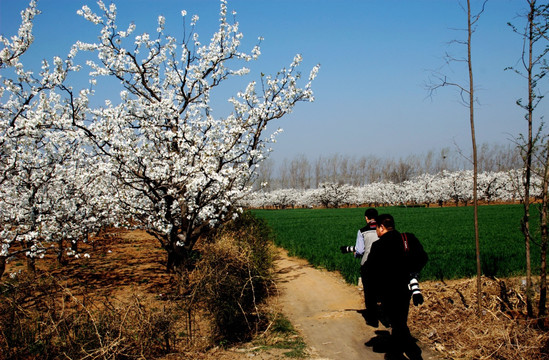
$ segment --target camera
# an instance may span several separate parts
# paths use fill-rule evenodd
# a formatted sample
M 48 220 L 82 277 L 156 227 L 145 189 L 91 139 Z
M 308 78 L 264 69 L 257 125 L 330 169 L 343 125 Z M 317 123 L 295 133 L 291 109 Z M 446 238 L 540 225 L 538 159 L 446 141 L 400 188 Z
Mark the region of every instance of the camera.
M 341 253 L 344 254 L 348 253 L 355 252 L 355 246 L 341 246 L 340 249 Z
M 411 274 L 411 278 L 409 282 L 408 287 L 412 293 L 412 297 L 413 303 L 416 306 L 423 304 L 424 300 L 423 296 L 420 289 L 419 284 L 417 277 L 417 274 Z

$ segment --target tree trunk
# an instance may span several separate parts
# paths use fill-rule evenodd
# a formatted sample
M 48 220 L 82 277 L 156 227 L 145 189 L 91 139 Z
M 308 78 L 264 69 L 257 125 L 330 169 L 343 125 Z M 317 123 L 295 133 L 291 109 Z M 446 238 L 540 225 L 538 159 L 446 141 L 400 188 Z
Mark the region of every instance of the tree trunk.
M 31 274 L 35 274 L 36 272 L 35 258 L 31 256 L 27 256 L 26 259 L 27 271 Z
M 169 235 L 168 243 L 164 247 L 167 252 L 167 272 L 173 272 L 177 274 L 182 274 L 187 269 L 192 268 L 192 259 L 189 258 L 192 251 L 192 246 L 195 246 L 191 239 L 188 239 L 180 234 L 178 234 L 174 226 L 174 228 Z
M 530 1 L 530 11 L 528 15 L 528 58 L 528 66 L 527 70 L 528 76 L 528 112 L 527 116 L 528 128 L 527 148 L 525 169 L 524 190 L 524 215 L 522 227 L 525 239 L 526 275 L 526 297 L 527 313 L 529 317 L 533 316 L 532 296 L 531 261 L 531 252 L 530 247 L 531 237 L 529 220 L 530 216 L 530 198 L 531 176 L 533 145 L 533 136 L 532 132 L 533 120 L 534 83 L 533 82 L 533 54 L 532 54 L 534 38 L 534 27 L 535 1 Z
M 182 273 L 184 269 L 188 266 L 188 257 L 189 259 L 188 253 L 183 246 L 177 246 L 169 246 L 166 248 L 167 252 L 167 269 L 166 267 L 167 272 L 173 272 L 178 274 Z
M 0 280 L 5 271 L 6 265 L 6 256 L 0 256 Z
M 474 118 L 474 83 L 472 65 L 471 48 L 472 28 L 471 15 L 470 0 L 467 1 L 468 17 L 468 38 L 467 45 L 469 81 L 469 102 L 471 135 L 473 158 L 473 195 L 474 217 L 474 226 L 475 238 L 476 256 L 477 278 L 477 310 L 479 317 L 481 314 L 481 303 L 482 299 L 481 294 L 481 272 L 480 249 L 479 235 L 478 212 L 478 198 L 477 191 L 478 165 Z
M 547 285 L 547 260 L 546 262 L 547 254 L 547 224 L 544 224 L 545 232 L 542 236 L 541 252 L 540 275 L 540 297 L 538 307 L 538 317 L 544 317 L 546 314 Z M 547 214 L 545 214 L 545 218 L 547 218 Z
M 63 239 L 59 239 L 58 242 L 58 249 L 57 260 L 59 264 L 65 265 L 63 262 Z
M 540 258 L 541 256 L 540 267 L 540 295 L 538 307 L 538 317 L 544 317 L 546 313 L 546 304 L 547 290 L 546 273 L 547 261 L 546 263 L 547 251 L 548 236 L 547 221 L 548 210 L 547 197 L 547 179 L 544 182 L 544 193 L 543 198 L 541 216 L 541 251 Z M 546 170 L 546 176 L 549 176 L 548 172 Z
M 549 171 L 549 141 L 546 146 L 546 151 L 545 170 L 543 178 L 542 197 L 540 220 L 541 242 L 541 248 L 540 255 L 541 259 L 540 266 L 540 297 L 538 307 L 538 317 L 541 318 L 545 316 L 546 312 L 547 284 L 546 278 L 547 272 L 547 263 L 546 259 L 547 255 L 548 233 L 548 205 Z

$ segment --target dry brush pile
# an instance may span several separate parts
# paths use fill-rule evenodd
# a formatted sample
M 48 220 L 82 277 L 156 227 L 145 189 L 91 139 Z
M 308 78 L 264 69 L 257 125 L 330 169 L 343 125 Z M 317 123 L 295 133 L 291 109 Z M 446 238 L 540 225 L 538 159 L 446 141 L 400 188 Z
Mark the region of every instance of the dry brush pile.
M 192 270 L 187 274 L 186 287 L 183 291 L 186 295 L 189 311 L 198 311 L 210 319 L 213 331 L 214 342 L 238 342 L 248 340 L 268 323 L 266 311 L 263 306 L 273 287 L 273 245 L 269 238 L 270 232 L 261 220 L 256 219 L 249 214 L 245 214 L 238 219 L 230 223 L 201 244 L 198 248 L 200 259 Z
M 477 313 L 476 279 L 456 280 L 445 282 L 426 282 L 422 284 L 424 294 L 426 301 L 424 305 L 411 308 L 409 323 L 412 331 L 422 344 L 426 344 L 437 351 L 443 359 L 511 359 L 540 360 L 549 358 L 549 320 L 526 319 L 526 304 L 522 294 L 524 294 L 520 279 L 502 279 L 482 277 L 482 313 L 479 317 Z

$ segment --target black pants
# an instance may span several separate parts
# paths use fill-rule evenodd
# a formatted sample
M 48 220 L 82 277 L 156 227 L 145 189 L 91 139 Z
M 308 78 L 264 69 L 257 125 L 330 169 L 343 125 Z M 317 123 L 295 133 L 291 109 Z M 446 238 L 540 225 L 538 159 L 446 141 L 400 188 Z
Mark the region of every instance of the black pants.
M 366 312 L 365 311 L 365 316 L 367 324 L 374 327 L 379 327 L 379 320 L 381 316 L 378 304 L 378 299 L 375 295 L 371 290 L 372 285 L 368 279 L 367 275 L 365 271 L 365 266 L 361 266 L 360 270 L 363 286 L 364 300 Z
M 391 334 L 394 352 L 399 354 L 404 353 L 412 360 L 421 359 L 421 349 L 416 343 L 415 339 L 411 336 L 407 323 L 411 294 L 410 290 L 399 294 L 394 294 L 390 297 L 382 300 L 382 304 L 386 315 L 389 319 L 391 326 Z
M 365 307 L 367 310 L 370 300 L 368 299 L 368 295 L 367 291 L 369 286 L 367 279 L 364 265 L 363 264 L 360 268 L 360 273 L 362 281 L 364 296 Z

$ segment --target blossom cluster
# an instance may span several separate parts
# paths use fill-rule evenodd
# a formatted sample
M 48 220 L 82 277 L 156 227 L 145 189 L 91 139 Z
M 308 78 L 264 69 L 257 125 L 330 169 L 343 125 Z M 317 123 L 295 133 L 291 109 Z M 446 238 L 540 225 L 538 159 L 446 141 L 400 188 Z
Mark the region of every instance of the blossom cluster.
M 33 23 L 34 18 L 39 12 L 36 6 L 36 1 L 32 0 L 27 8 L 21 12 L 22 21 L 17 34 L 8 39 L 0 34 L 0 43 L 2 47 L 0 50 L 0 69 L 11 66 L 15 67 L 18 63 L 19 57 L 24 53 L 25 53 L 34 40 L 32 33 Z

